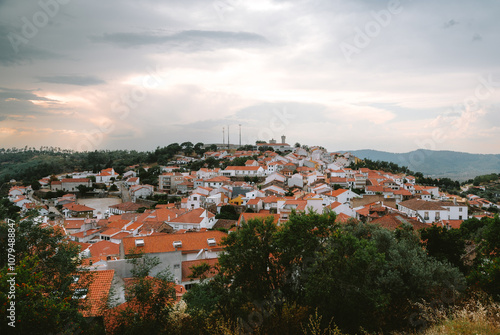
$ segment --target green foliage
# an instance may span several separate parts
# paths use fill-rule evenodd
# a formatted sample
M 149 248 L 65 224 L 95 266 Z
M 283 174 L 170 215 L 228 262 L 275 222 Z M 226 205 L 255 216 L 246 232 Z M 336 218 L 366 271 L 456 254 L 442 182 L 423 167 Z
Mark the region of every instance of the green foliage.
M 496 301 L 500 301 L 500 219 L 497 214 L 494 218 L 484 218 L 478 222 L 475 220 L 470 224 L 465 225 L 471 230 L 471 236 L 474 236 L 476 245 L 476 257 L 474 260 L 473 268 L 468 276 L 468 280 L 470 284 L 485 291 L 490 294 Z M 475 232 L 470 226 L 478 229 Z
M 152 269 L 160 264 L 159 258 L 145 255 L 141 255 L 141 257 L 134 258 L 127 261 L 133 265 L 132 273 L 134 277 L 130 284 L 126 289 L 126 303 L 117 307 L 110 311 L 106 317 L 108 326 L 107 333 L 114 334 L 135 334 L 143 332 L 149 334 L 164 334 L 169 332 L 174 325 L 171 315 L 175 301 L 176 295 L 171 273 L 166 269 L 158 274 L 154 278 L 149 276 Z
M 465 253 L 465 241 L 459 229 L 448 229 L 444 227 L 440 227 L 432 224 L 432 227 L 420 230 L 421 237 L 423 242 L 423 245 L 426 249 L 429 255 L 434 257 L 439 260 L 448 262 L 464 271 L 464 265 L 462 257 Z
M 8 246 L 8 232 L 12 233 L 13 228 L 16 241 L 14 245 L 16 281 L 15 299 L 16 313 L 16 332 L 22 334 L 37 334 L 58 333 L 66 330 L 69 326 L 84 329 L 88 326 L 84 321 L 79 311 L 80 299 L 73 299 L 76 288 L 73 284 L 73 276 L 76 272 L 80 263 L 78 247 L 68 243 L 65 237 L 62 233 L 51 228 L 42 228 L 30 220 L 16 222 L 13 227 L 5 223 L 0 223 L 0 245 Z M 5 306 L 8 300 L 9 287 L 6 278 L 13 278 L 7 275 L 9 271 L 7 260 L 8 248 L 0 248 L 0 265 L 0 305 Z M 6 322 L 2 322 L 0 328 L 2 333 L 8 333 Z M 78 288 L 86 288 L 90 284 L 91 276 L 87 275 L 88 281 Z M 4 321 L 6 309 L 4 308 L 1 313 Z
M 216 219 L 220 219 L 237 220 L 239 219 L 239 214 L 236 213 L 236 210 L 234 206 L 232 205 L 225 205 L 220 208 L 220 214 L 219 212 L 216 216 Z
M 6 198 L 1 198 L 0 201 L 0 218 L 3 219 L 10 219 L 15 220 L 19 219 L 19 213 L 21 209 L 21 208 L 15 205 Z

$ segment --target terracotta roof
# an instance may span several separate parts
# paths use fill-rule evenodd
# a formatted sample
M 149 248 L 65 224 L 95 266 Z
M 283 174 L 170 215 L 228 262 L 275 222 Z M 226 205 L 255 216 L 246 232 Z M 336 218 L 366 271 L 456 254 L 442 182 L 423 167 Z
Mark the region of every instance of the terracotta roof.
M 204 218 L 202 215 L 205 211 L 205 209 L 203 208 L 198 208 L 179 216 L 176 218 L 171 218 L 169 222 L 178 223 L 187 223 L 200 224 Z M 215 217 L 215 215 L 207 210 L 207 217 L 210 218 Z
M 230 178 L 222 176 L 219 176 L 215 177 L 205 180 L 207 182 L 225 182 L 230 181 Z
M 403 224 L 408 224 L 412 225 L 415 230 L 417 230 L 430 227 L 430 226 L 417 220 L 413 219 L 397 213 L 389 213 L 389 214 L 374 220 L 369 223 L 373 224 L 377 224 L 383 227 L 391 230 L 395 230 L 395 229 Z
M 85 219 L 67 220 L 66 218 L 64 221 L 64 225 L 66 229 L 81 229 L 81 228 L 85 223 Z
M 103 240 L 98 242 L 91 245 L 90 249 L 90 253 L 92 257 L 98 257 L 112 255 L 119 255 L 120 251 L 119 250 L 119 244 L 114 243 L 109 241 L 105 241 Z
M 353 218 L 344 213 L 341 213 L 336 216 L 335 223 L 339 223 L 343 224 L 348 223 L 350 219 L 354 220 Z
M 70 204 L 65 204 L 64 203 L 63 208 L 69 209 L 71 211 L 80 212 L 84 212 L 93 211 L 96 209 L 87 206 L 74 203 L 68 203 Z
M 444 210 L 446 209 L 442 207 L 443 203 L 441 202 L 428 201 L 417 199 L 409 199 L 411 200 L 404 201 L 399 203 L 398 205 L 417 211 L 422 210 Z
M 89 183 L 90 181 L 90 179 L 86 178 L 65 178 L 61 180 L 61 182 L 66 183 Z
M 443 220 L 441 221 L 443 225 L 448 226 L 455 229 L 459 229 L 464 220 Z
M 84 307 L 81 312 L 84 317 L 90 317 L 101 316 L 104 311 L 114 275 L 114 270 L 103 270 L 101 271 L 94 271 L 78 273 L 79 281 L 74 285 L 78 286 L 78 283 L 83 283 L 87 280 L 91 280 L 86 298 L 84 299 L 82 304 Z
M 227 166 L 225 170 L 241 170 L 256 171 L 260 168 L 262 168 L 259 166 Z
M 119 228 L 107 228 L 109 229 L 105 229 L 102 233 L 101 231 L 101 235 L 111 236 L 116 233 L 121 232 L 121 229 Z
M 206 231 L 204 232 L 192 232 L 180 234 L 167 234 L 136 237 L 127 237 L 122 239 L 122 243 L 126 254 L 131 254 L 131 250 L 138 250 L 145 253 L 155 253 L 172 252 L 176 250 L 173 244 L 174 241 L 182 241 L 182 247 L 177 249 L 184 252 L 197 252 L 202 249 L 217 250 L 222 250 L 220 244 L 222 239 L 228 235 L 226 233 L 219 231 Z M 215 246 L 210 246 L 206 240 L 211 238 L 214 238 L 216 242 Z M 144 240 L 144 246 L 136 247 L 135 242 L 137 240 Z

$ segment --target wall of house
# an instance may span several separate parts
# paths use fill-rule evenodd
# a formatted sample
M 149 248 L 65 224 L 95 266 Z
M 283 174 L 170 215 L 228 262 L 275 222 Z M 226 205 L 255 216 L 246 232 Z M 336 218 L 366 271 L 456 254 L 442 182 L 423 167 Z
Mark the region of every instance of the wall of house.
M 181 251 L 171 251 L 173 252 L 160 253 L 148 254 L 149 256 L 154 257 L 158 257 L 160 261 L 160 264 L 153 268 L 150 273 L 151 276 L 155 276 L 166 268 L 168 268 L 173 275 L 176 280 L 180 283 L 182 280 L 182 269 L 181 265 L 182 259 L 182 255 Z M 115 274 L 123 278 L 127 278 L 132 277 L 132 273 L 133 265 L 126 259 L 117 260 L 107 261 L 107 269 L 111 269 L 115 270 Z

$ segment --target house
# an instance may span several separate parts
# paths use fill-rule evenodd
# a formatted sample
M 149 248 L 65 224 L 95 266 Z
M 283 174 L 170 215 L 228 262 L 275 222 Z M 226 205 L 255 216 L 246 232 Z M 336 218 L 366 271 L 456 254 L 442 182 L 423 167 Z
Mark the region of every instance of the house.
M 361 198 L 361 196 L 350 190 L 346 189 L 338 189 L 330 192 L 324 193 L 321 195 L 324 197 L 329 197 L 334 201 L 336 201 L 343 204 L 345 203 L 349 203 L 351 199 L 356 198 Z
M 22 208 L 25 204 L 31 203 L 31 201 L 27 198 L 24 196 L 20 196 L 11 202 L 15 203 L 13 204 L 15 205 Z
M 345 203 L 343 204 L 339 202 L 335 201 L 330 204 L 326 206 L 325 207 L 325 211 L 329 210 L 334 212 L 338 215 L 342 214 L 346 215 L 350 217 L 356 217 L 356 213 L 354 211 L 348 204 Z
M 193 192 L 193 193 L 189 195 L 186 199 L 185 203 L 181 204 L 181 208 L 186 209 L 196 209 L 204 206 L 207 198 L 208 196 L 204 194 Z
M 22 212 L 25 213 L 28 211 L 32 210 L 36 210 L 40 216 L 47 216 L 49 213 L 48 206 L 46 205 L 38 205 L 34 203 L 30 202 L 26 203 L 24 203 L 22 207 Z
M 102 240 L 92 244 L 89 248 L 90 253 L 91 257 L 99 257 L 114 258 L 118 258 L 120 254 L 120 248 L 119 244 L 113 243 L 109 241 L 105 240 Z
M 115 172 L 113 168 L 106 168 L 108 169 L 101 170 L 101 172 L 100 173 L 96 175 L 96 183 L 102 183 L 109 184 L 118 177 L 119 174 Z
M 286 191 L 282 188 L 275 185 L 271 185 L 271 186 L 261 189 L 263 190 L 261 191 L 265 193 L 265 195 L 285 195 Z
M 92 229 L 93 227 L 92 221 L 89 220 L 84 218 L 66 218 L 64 221 L 64 228 L 67 234 L 74 234 L 74 233 L 86 231 Z
M 146 185 L 148 184 L 144 185 L 135 185 L 130 187 L 129 191 L 131 198 L 134 202 L 138 199 L 144 199 L 152 195 L 154 191 L 154 187 L 151 185 Z
M 129 257 L 139 254 L 143 254 L 158 257 L 160 264 L 156 267 L 152 269 L 151 275 L 155 275 L 166 267 L 170 268 L 176 282 L 182 283 L 182 266 L 183 262 L 218 258 L 223 249 L 220 242 L 228 235 L 220 231 L 204 231 L 202 232 L 192 232 L 168 234 L 161 234 L 137 237 L 127 237 L 123 239 L 120 248 L 120 258 L 124 260 Z
M 88 178 L 64 178 L 59 181 L 53 181 L 51 184 L 51 190 L 53 191 L 60 190 L 68 192 L 77 192 L 79 191 L 78 187 L 81 186 L 92 187 L 92 181 Z
M 65 215 L 66 218 L 74 217 L 83 218 L 93 218 L 95 209 L 92 208 L 87 206 L 74 203 L 69 203 L 64 205 L 62 210 Z
M 398 210 L 410 217 L 417 217 L 419 221 L 426 223 L 431 223 L 438 222 L 442 220 L 460 220 L 468 218 L 468 208 L 464 205 L 459 205 L 452 202 L 434 201 L 427 201 L 419 199 L 411 199 L 409 200 L 398 203 Z
M 14 186 L 10 188 L 8 195 L 9 200 L 12 201 L 21 196 L 28 194 L 30 189 L 31 189 L 31 185 L 29 188 L 22 186 Z
M 140 178 L 138 177 L 130 177 L 126 179 L 126 185 L 129 187 L 136 185 L 139 185 L 140 183 Z
M 247 201 L 246 206 L 247 208 L 252 210 L 253 212 L 258 213 L 262 208 L 263 210 L 263 202 L 262 198 L 254 198 L 256 199 L 251 199 Z
M 141 205 L 134 202 L 127 202 L 123 203 L 109 206 L 108 209 L 111 214 L 118 214 L 116 215 L 127 213 L 132 213 L 136 212 L 139 208 L 144 207 L 144 205 Z
M 178 185 L 184 182 L 184 176 L 180 173 L 164 173 L 158 177 L 159 186 L 159 190 L 170 193 L 176 193 Z
M 76 202 L 76 195 L 74 194 L 66 194 L 61 197 L 57 198 L 55 201 L 55 205 L 63 205 L 71 203 Z
M 304 184 L 304 178 L 302 174 L 297 173 L 295 174 L 294 174 L 288 178 L 288 187 L 291 188 L 297 187 L 299 188 L 303 188 Z
M 265 186 L 276 185 L 282 187 L 283 187 L 286 181 L 286 177 L 283 175 L 277 172 L 275 172 L 266 177 L 264 183 Z
M 230 182 L 230 178 L 222 176 L 218 176 L 203 180 L 203 185 L 204 187 L 217 188 L 221 187 L 229 182 Z
M 202 168 L 196 172 L 196 177 L 199 179 L 207 179 L 212 178 L 218 176 L 221 170 L 220 168 L 209 169 L 205 168 Z
M 260 148 L 271 147 L 275 151 L 287 152 L 288 151 L 293 151 L 293 147 L 292 147 L 287 143 L 285 143 L 286 136 L 281 136 L 282 142 L 277 144 L 276 140 L 272 139 L 267 143 L 256 143 L 257 148 L 260 150 Z
M 198 230 L 204 228 L 211 229 L 216 222 L 215 215 L 212 213 L 202 208 L 198 208 L 190 211 L 186 213 L 180 215 L 175 218 L 170 218 L 167 222 L 174 230 L 187 229 L 187 230 L 191 229 Z
M 221 175 L 227 177 L 252 177 L 263 176 L 264 174 L 264 169 L 260 166 L 227 166 L 226 169 L 221 172 Z

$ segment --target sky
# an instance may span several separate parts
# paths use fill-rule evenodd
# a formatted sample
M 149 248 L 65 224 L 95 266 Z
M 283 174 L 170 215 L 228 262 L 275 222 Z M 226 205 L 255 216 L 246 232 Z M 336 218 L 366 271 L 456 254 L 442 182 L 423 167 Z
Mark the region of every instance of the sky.
M 286 134 L 286 142 L 322 146 L 330 151 L 368 149 L 405 153 L 417 149 L 448 150 L 476 153 L 500 154 L 500 2 L 492 0 L 476 1 L 445 0 L 441 1 L 297 0 L 189 0 L 169 1 L 139 0 L 135 1 L 113 0 L 48 0 L 34 1 L 0 0 L 0 148 L 53 146 L 80 151 L 106 149 L 150 150 L 176 142 L 221 143 L 229 130 L 230 143 L 238 144 L 240 128 L 242 144 L 254 144 L 256 140 L 280 139 Z

